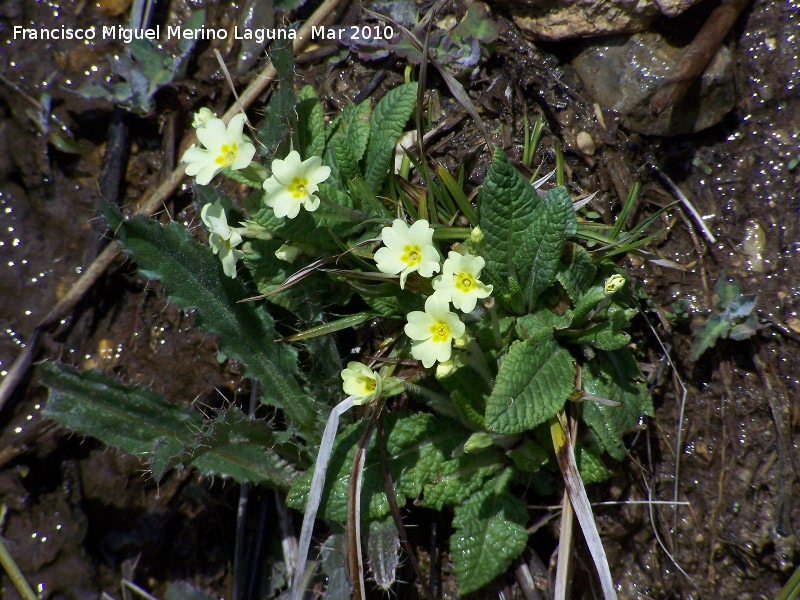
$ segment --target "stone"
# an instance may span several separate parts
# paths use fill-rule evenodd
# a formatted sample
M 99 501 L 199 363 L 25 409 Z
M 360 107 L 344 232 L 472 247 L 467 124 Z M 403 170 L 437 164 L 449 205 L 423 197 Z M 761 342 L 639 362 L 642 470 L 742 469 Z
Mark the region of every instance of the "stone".
M 611 2 L 604 0 L 528 0 L 512 3 L 512 13 L 514 21 L 526 36 L 536 40 L 554 41 L 579 37 L 588 37 L 644 31 L 659 14 L 659 8 L 653 0 L 616 0 Z
M 693 6 L 703 1 L 704 0 L 655 0 L 661 13 L 668 17 L 674 17 L 681 14 Z
M 677 135 L 697 132 L 717 124 L 735 105 L 734 69 L 730 50 L 724 46 L 719 49 L 706 70 L 678 105 L 657 115 L 653 114 L 650 105 L 652 97 L 675 71 L 683 49 L 668 43 L 661 35 L 654 33 L 640 33 L 629 36 L 618 36 L 591 43 L 573 60 L 571 64 L 594 100 L 602 107 L 620 113 L 630 130 L 649 135 Z

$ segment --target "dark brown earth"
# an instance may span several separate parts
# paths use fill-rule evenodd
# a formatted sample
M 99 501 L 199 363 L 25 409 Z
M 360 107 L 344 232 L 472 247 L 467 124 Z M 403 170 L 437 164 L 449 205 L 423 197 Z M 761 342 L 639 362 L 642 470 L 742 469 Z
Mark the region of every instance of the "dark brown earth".
M 790 161 L 800 154 L 800 40 L 800 4 L 755 0 L 738 21 L 730 38 L 736 64 L 737 108 L 717 126 L 700 133 L 671 139 L 630 135 L 611 114 L 602 130 L 579 82 L 559 61 L 569 54 L 569 43 L 549 46 L 547 55 L 522 38 L 498 8 L 501 36 L 494 53 L 467 86 L 490 131 L 512 157 L 521 159 L 522 114 L 544 114 L 546 129 L 535 163 L 550 171 L 557 141 L 565 150 L 573 193 L 600 191 L 592 207 L 609 222 L 635 180 L 642 181 L 641 200 L 631 222 L 641 220 L 675 198 L 645 160 L 650 156 L 696 206 L 718 241 L 710 245 L 686 211 L 674 209 L 660 222 L 665 231 L 648 250 L 686 267 L 674 270 L 630 257 L 622 263 L 651 300 L 636 324 L 644 363 L 651 364 L 656 413 L 630 441 L 631 460 L 614 466 L 614 479 L 589 491 L 595 502 L 620 502 L 594 508 L 620 598 L 773 598 L 800 562 L 798 471 L 800 411 L 800 216 L 800 168 L 790 169 Z M 29 581 L 46 598 L 98 598 L 103 591 L 119 598 L 123 576 L 161 598 L 169 583 L 184 580 L 219 596 L 231 597 L 233 548 L 239 487 L 231 482 L 205 480 L 188 470 L 154 482 L 141 461 L 64 431 L 39 416 L 47 397 L 34 369 L 0 415 L 0 501 L 6 509 L 1 533 Z M 112 110 L 107 103 L 83 100 L 73 91 L 87 79 L 108 73 L 107 53 L 120 51 L 119 43 L 35 42 L 11 39 L 13 24 L 42 27 L 122 23 L 109 6 L 14 0 L 0 5 L 0 222 L 0 371 L 4 376 L 33 329 L 100 251 L 99 186 Z M 167 305 L 159 290 L 119 261 L 54 335 L 48 335 L 36 358 L 55 358 L 87 368 L 101 368 L 130 382 L 148 384 L 172 401 L 213 406 L 246 400 L 250 389 L 232 365 L 217 362 L 215 342 L 194 328 L 192 315 Z M 221 110 L 231 101 L 208 44 L 202 44 L 186 78 L 159 93 L 154 117 L 130 117 L 130 156 L 118 202 L 130 207 L 175 164 L 175 143 L 188 127 L 190 112 L 204 105 Z M 758 310 L 765 327 L 747 342 L 722 341 L 693 364 L 689 359 L 692 329 L 701 323 L 723 271 L 738 279 L 745 293 L 758 294 Z M 375 96 L 402 80 L 402 66 L 347 60 L 338 66 L 317 58 L 298 66 L 298 81 L 312 83 L 332 111 L 354 97 L 381 67 L 388 68 Z M 431 144 L 430 152 L 451 169 L 464 160 L 473 165 L 469 186 L 480 184 L 489 162 L 477 132 L 467 115 Z M 449 516 L 411 511 L 421 562 L 430 565 L 431 529 L 444 549 Z M 50 132 L 76 141 L 82 154 L 59 152 L 28 115 L 46 93 L 53 99 Z M 173 195 L 161 216 L 191 225 L 198 221 L 186 190 Z M 446 550 L 435 561 L 442 596 L 456 595 Z M 555 524 L 532 537 L 532 545 L 547 564 L 555 542 Z M 446 116 L 463 113 L 437 78 L 428 81 Z M 684 297 L 696 312 L 690 324 L 667 320 L 666 313 Z M 579 152 L 574 137 L 585 129 L 599 145 L 593 158 Z M 176 19 L 204 3 L 175 1 L 159 18 Z M 255 491 L 252 514 L 275 511 L 273 494 Z M 499 589 L 521 594 L 510 576 L 476 597 L 494 597 Z M 228 27 L 235 13 L 211 8 L 207 22 Z M 578 572 L 573 597 L 592 598 L 588 577 Z M 364 17 L 351 5 L 339 17 L 354 22 Z M 218 44 L 232 66 L 238 48 Z M 400 585 L 398 597 L 417 597 L 413 585 Z M 4 598 L 18 598 L 7 578 L 2 577 Z M 749 235 L 759 240 L 757 255 L 741 242 Z M 549 513 L 533 509 L 532 523 Z

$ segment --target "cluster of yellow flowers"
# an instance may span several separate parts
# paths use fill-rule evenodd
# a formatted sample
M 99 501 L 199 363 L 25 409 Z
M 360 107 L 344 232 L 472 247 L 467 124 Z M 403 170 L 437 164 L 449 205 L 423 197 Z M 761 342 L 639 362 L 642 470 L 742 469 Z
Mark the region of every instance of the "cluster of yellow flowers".
M 433 230 L 426 220 L 418 220 L 410 226 L 398 218 L 392 225 L 382 230 L 383 246 L 374 255 L 379 271 L 389 274 L 400 274 L 400 286 L 404 288 L 407 276 L 415 271 L 424 277 L 430 277 L 441 270 L 441 274 L 435 277 L 432 282 L 434 293 L 425 301 L 425 311 L 414 311 L 408 314 L 404 331 L 412 341 L 412 356 L 422 362 L 426 369 L 438 362 L 442 363 L 450 360 L 452 352 L 452 343 L 464 335 L 465 327 L 456 313 L 450 311 L 450 302 L 457 309 L 466 313 L 474 311 L 478 299 L 487 298 L 492 292 L 492 286 L 483 284 L 478 277 L 485 264 L 484 259 L 478 256 L 450 251 L 443 265 L 439 265 L 439 254 L 433 243 Z
M 433 243 L 433 230 L 426 220 L 418 220 L 410 226 L 398 219 L 382 230 L 383 247 L 374 254 L 377 267 L 383 273 L 400 275 L 400 287 L 404 289 L 408 274 L 415 272 L 426 278 L 442 271 L 432 282 L 434 293 L 425 301 L 425 311 L 414 311 L 408 314 L 404 331 L 412 341 L 412 356 L 421 361 L 425 369 L 451 360 L 453 342 L 464 336 L 465 328 L 458 315 L 450 310 L 450 303 L 456 309 L 466 313 L 474 310 L 478 300 L 488 297 L 492 292 L 492 286 L 483 284 L 478 277 L 485 264 L 482 257 L 450 251 L 441 265 L 439 252 Z M 187 175 L 194 176 L 198 185 L 206 185 L 225 168 L 240 170 L 249 166 L 255 154 L 255 147 L 243 133 L 246 115 L 236 114 L 227 125 L 206 107 L 195 114 L 193 124 L 202 147 L 192 146 L 183 155 Z M 292 150 L 284 160 L 276 159 L 272 164 L 272 175 L 263 182 L 265 205 L 271 207 L 278 218 L 295 218 L 302 208 L 313 212 L 319 207 L 318 186 L 328 178 L 331 171 L 318 156 L 302 161 L 298 152 Z M 246 222 L 244 227 L 230 227 L 223 207 L 219 201 L 202 207 L 201 218 L 209 232 L 209 243 L 214 253 L 219 255 L 226 276 L 236 277 L 236 264 L 245 254 L 237 248 L 243 241 L 243 235 L 268 236 L 268 232 L 258 232 L 255 224 Z M 381 396 L 383 381 L 381 376 L 362 363 L 352 362 L 341 373 L 345 392 L 363 402 Z
M 224 169 L 240 170 L 249 166 L 255 154 L 255 147 L 242 132 L 247 117 L 242 113 L 233 116 L 227 126 L 207 108 L 202 108 L 194 115 L 193 126 L 197 131 L 197 137 L 203 147 L 192 146 L 184 154 L 181 160 L 187 164 L 185 171 L 187 175 L 194 176 L 198 185 L 208 185 L 214 177 Z M 278 218 L 295 218 L 299 213 L 301 206 L 309 211 L 315 211 L 319 207 L 320 201 L 316 194 L 319 185 L 330 176 L 330 168 L 322 165 L 322 159 L 314 156 L 302 162 L 298 152 L 292 150 L 284 160 L 277 159 L 272 164 L 272 175 L 262 183 L 265 192 L 264 203 L 273 209 Z M 214 253 L 219 255 L 225 275 L 236 278 L 236 264 L 244 253 L 236 248 L 243 240 L 242 233 L 262 237 L 269 236 L 252 223 L 246 223 L 246 227 L 234 228 L 228 226 L 226 214 L 220 202 L 202 207 L 201 218 L 209 232 L 209 243 Z

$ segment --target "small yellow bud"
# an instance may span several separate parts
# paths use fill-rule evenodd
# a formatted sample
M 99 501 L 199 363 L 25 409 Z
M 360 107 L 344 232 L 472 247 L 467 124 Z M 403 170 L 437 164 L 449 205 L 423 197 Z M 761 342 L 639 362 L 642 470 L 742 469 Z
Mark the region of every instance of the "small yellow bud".
M 477 226 L 470 232 L 470 239 L 474 244 L 478 244 L 482 242 L 484 236 L 482 230 Z
M 453 343 L 456 348 L 463 349 L 467 347 L 471 341 L 470 335 L 464 334 L 459 337 L 455 339 Z
M 437 379 L 443 379 L 448 377 L 454 373 L 457 368 L 453 360 L 448 360 L 437 365 L 435 375 Z
M 618 274 L 614 274 L 608 278 L 605 282 L 604 290 L 607 296 L 615 293 L 624 287 L 626 282 L 623 276 Z

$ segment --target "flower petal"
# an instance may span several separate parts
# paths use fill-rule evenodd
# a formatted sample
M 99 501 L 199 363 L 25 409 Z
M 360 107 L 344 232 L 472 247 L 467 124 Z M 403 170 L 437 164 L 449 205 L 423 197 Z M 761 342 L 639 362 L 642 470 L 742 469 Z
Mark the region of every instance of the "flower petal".
M 198 139 L 210 152 L 216 155 L 223 144 L 225 144 L 227 139 L 227 133 L 225 125 L 221 119 L 214 118 L 207 121 L 205 126 L 196 130 Z

